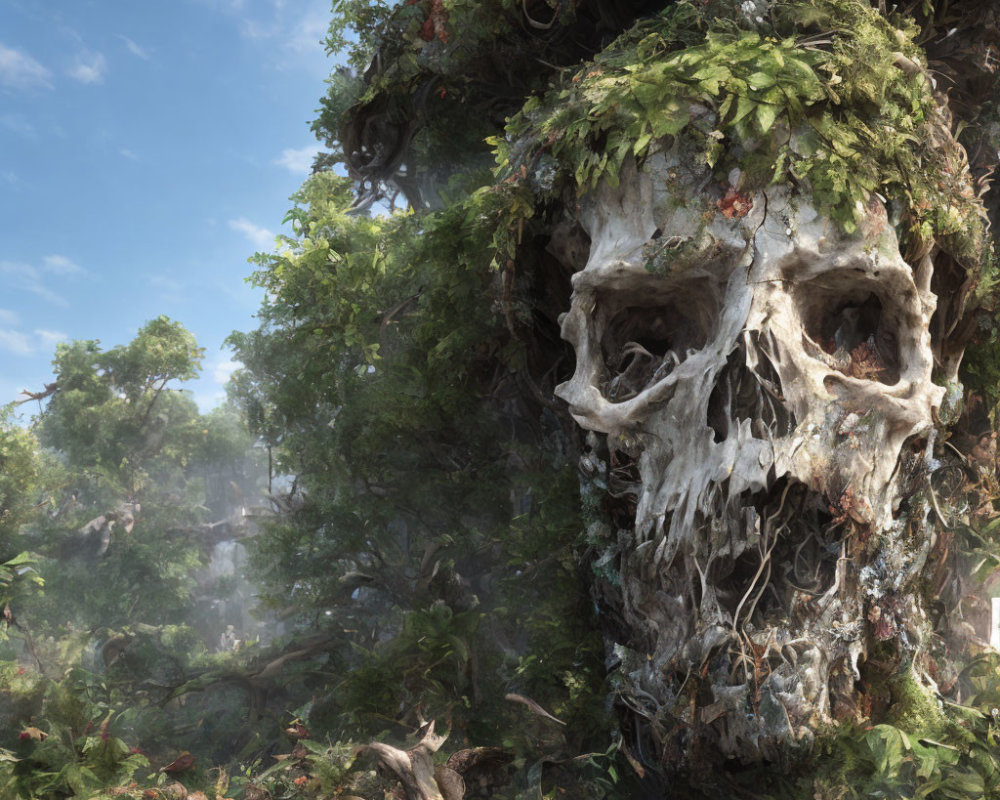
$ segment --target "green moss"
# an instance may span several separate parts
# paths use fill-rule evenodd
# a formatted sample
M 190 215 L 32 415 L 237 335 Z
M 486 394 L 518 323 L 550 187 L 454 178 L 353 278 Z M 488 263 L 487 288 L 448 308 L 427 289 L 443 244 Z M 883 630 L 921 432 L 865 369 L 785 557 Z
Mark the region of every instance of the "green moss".
M 644 246 L 643 253 L 646 268 L 651 274 L 663 276 L 681 273 L 690 268 L 714 259 L 722 250 L 722 245 L 708 229 L 709 216 L 703 214 L 696 218 L 695 231 L 687 236 L 676 235 L 651 241 Z
M 888 683 L 892 701 L 886 721 L 912 735 L 937 739 L 945 732 L 949 724 L 940 702 L 927 687 L 910 672 L 901 675 Z

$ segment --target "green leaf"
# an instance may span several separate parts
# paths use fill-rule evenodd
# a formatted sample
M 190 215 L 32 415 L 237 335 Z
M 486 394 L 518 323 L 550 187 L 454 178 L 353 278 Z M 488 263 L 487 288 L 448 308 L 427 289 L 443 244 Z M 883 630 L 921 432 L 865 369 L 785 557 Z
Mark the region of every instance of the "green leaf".
M 865 738 L 874 758 L 877 770 L 886 778 L 893 779 L 897 777 L 903 764 L 903 744 L 899 730 L 889 724 L 882 724 L 874 727 L 868 733 Z
M 635 141 L 633 148 L 633 154 L 637 156 L 644 153 L 652 138 L 652 132 L 648 132 L 640 135 Z
M 747 80 L 753 89 L 760 90 L 773 86 L 776 82 L 775 77 L 768 73 L 759 71 L 750 75 Z
M 773 125 L 781 109 L 779 106 L 766 104 L 762 104 L 757 107 L 756 114 L 757 120 L 762 133 L 767 133 Z
M 629 88 L 632 95 L 639 104 L 648 110 L 657 108 L 662 101 L 666 93 L 665 88 L 661 83 L 651 82 L 642 78 L 646 77 L 638 75 L 633 77 L 629 82 Z
M 980 798 L 984 796 L 985 785 L 982 776 L 970 770 L 960 771 L 953 770 L 947 773 L 947 782 L 942 788 L 942 793 L 956 800 L 966 800 L 970 798 Z
M 758 106 L 757 102 L 750 98 L 745 96 L 738 97 L 736 112 L 728 124 L 734 125 L 742 120 L 750 114 Z
M 728 80 L 732 76 L 729 68 L 722 64 L 711 64 L 700 69 L 690 77 L 699 82 L 699 87 L 713 95 L 718 95 L 720 84 Z
M 732 105 L 735 95 L 730 93 L 725 96 L 719 105 L 718 114 L 720 120 L 724 120 L 728 114 Z
M 690 106 L 686 103 L 682 103 L 675 99 L 666 103 L 657 111 L 650 114 L 649 121 L 653 134 L 656 138 L 678 134 L 690 121 Z
M 25 551 L 20 553 L 4 563 L 0 566 L 10 567 L 14 567 L 27 564 L 28 565 L 33 565 L 37 563 L 37 556 L 29 552 Z

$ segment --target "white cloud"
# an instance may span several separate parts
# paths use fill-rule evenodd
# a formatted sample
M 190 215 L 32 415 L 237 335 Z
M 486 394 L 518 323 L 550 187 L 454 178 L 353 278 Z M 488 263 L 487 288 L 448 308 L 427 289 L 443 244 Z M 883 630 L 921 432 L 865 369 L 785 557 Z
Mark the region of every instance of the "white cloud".
M 291 50 L 297 53 L 307 53 L 322 52 L 322 44 L 325 40 L 329 27 L 329 14 L 317 9 L 313 9 L 300 19 L 291 31 L 289 37 L 286 41 L 286 46 Z
M 285 0 L 258 0 L 252 4 L 240 0 L 199 0 L 232 19 L 242 37 L 259 42 L 264 48 L 265 57 L 277 68 L 283 70 L 293 69 L 306 71 L 324 77 L 328 75 L 329 68 L 323 44 L 330 22 L 330 0 L 308 0 L 290 3 Z
M 34 334 L 38 337 L 41 347 L 48 349 L 53 347 L 59 342 L 67 340 L 68 336 L 64 333 L 45 329 L 35 329 Z
M 68 308 L 69 304 L 65 298 L 49 289 L 46 285 L 47 277 L 56 276 L 63 278 L 70 278 L 86 274 L 85 270 L 66 256 L 54 254 L 46 256 L 42 259 L 42 266 L 38 267 L 22 262 L 0 261 L 0 275 L 4 276 L 3 284 L 6 291 L 18 290 L 37 295 L 51 305 Z
M 155 274 L 148 277 L 148 281 L 151 286 L 157 289 L 172 293 L 180 293 L 184 286 L 178 281 L 163 275 Z
M 232 360 L 228 360 L 214 364 L 213 371 L 213 378 L 216 383 L 223 385 L 227 383 L 233 372 L 243 366 L 241 362 Z
M 298 149 L 285 149 L 275 163 L 284 167 L 294 174 L 302 174 L 310 172 L 314 158 L 320 151 L 320 146 L 318 145 L 311 145 Z
M 121 34 L 115 34 L 122 41 L 129 52 L 133 55 L 143 60 L 150 60 L 150 53 L 128 37 Z
M 66 256 L 55 254 L 43 257 L 43 271 L 57 275 L 62 275 L 79 274 L 85 272 L 82 268 Z
M 6 309 L 0 308 L 0 324 L 5 325 L 18 325 L 20 318 L 16 312 Z
M 121 155 L 127 159 L 134 161 L 139 161 L 139 156 L 129 149 L 124 148 L 119 151 Z
M 244 217 L 234 220 L 229 220 L 228 224 L 230 228 L 242 233 L 253 243 L 255 247 L 261 250 L 268 250 L 274 247 L 275 234 L 265 228 L 255 225 Z
M 27 335 L 19 331 L 4 329 L 0 329 L 0 348 L 12 354 L 20 356 L 29 356 L 34 354 L 35 350 L 33 344 Z
M 196 0 L 196 1 L 214 10 L 226 12 L 233 11 L 237 11 L 241 10 L 244 4 L 244 0 Z
M 93 84 L 102 82 L 107 71 L 106 58 L 100 53 L 87 53 L 78 56 L 76 64 L 68 71 L 68 75 L 74 79 L 84 84 Z
M 50 79 L 52 73 L 32 57 L 18 50 L 6 47 L 0 44 L 0 86 L 16 90 L 28 90 L 38 88 L 53 88 Z
M 32 356 L 39 350 L 51 350 L 57 342 L 63 341 L 68 338 L 65 334 L 56 331 L 37 329 L 31 335 L 15 329 L 0 329 L 0 349 L 17 356 Z
M 162 306 L 184 304 L 190 299 L 192 293 L 183 282 L 164 274 L 149 274 L 146 279 L 149 286 Z
M 278 31 L 277 26 L 272 24 L 247 18 L 239 21 L 240 34 L 244 37 L 250 39 L 268 39 L 274 37 Z
M 65 307 L 69 305 L 66 299 L 48 289 L 44 284 L 41 271 L 33 266 L 19 262 L 1 261 L 0 266 L 0 274 L 7 276 L 5 288 L 9 291 L 11 289 L 17 289 L 37 295 L 50 304 Z
M 25 290 L 34 294 L 41 298 L 49 304 L 65 308 L 69 307 L 69 302 L 62 296 L 52 291 L 40 283 L 27 283 L 21 287 Z
M 196 403 L 201 414 L 206 414 L 223 404 L 226 399 L 226 392 L 222 390 L 211 392 L 194 392 L 191 397 Z

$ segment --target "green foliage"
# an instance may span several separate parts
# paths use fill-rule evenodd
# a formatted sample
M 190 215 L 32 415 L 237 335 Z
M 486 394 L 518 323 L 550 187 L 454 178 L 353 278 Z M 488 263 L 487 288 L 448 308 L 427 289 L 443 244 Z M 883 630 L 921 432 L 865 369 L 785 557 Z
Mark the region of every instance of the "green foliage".
M 513 0 L 425 0 L 403 3 L 336 2 L 328 46 L 351 51 L 350 67 L 336 71 L 314 127 L 332 152 L 320 165 L 384 158 L 389 174 L 364 173 L 363 180 L 398 180 L 446 162 L 430 212 L 368 216 L 351 211 L 356 184 L 327 170 L 313 175 L 295 196 L 277 252 L 255 255 L 252 283 L 266 292 L 257 329 L 230 337 L 244 368 L 234 376 L 230 394 L 252 429 L 249 435 L 232 407 L 203 416 L 171 383 L 195 376 L 203 353 L 180 324 L 157 317 L 127 346 L 103 350 L 93 340 L 60 345 L 55 360 L 58 388 L 35 429 L 52 457 L 40 458 L 33 434 L 0 417 L 0 553 L 0 601 L 37 576 L 15 533 L 37 551 L 46 594 L 29 606 L 36 658 L 58 679 L 24 667 L 25 653 L 7 642 L 0 663 L 4 720 L 16 721 L 0 751 L 0 791 L 24 798 L 108 796 L 149 763 L 125 742 L 139 741 L 160 755 L 182 744 L 219 760 L 237 751 L 246 765 L 230 781 L 217 776 L 216 796 L 260 786 L 281 800 L 389 790 L 359 759 L 353 741 L 403 737 L 427 717 L 450 721 L 450 745 L 499 744 L 515 755 L 516 778 L 503 797 L 635 797 L 634 776 L 643 771 L 606 718 L 603 646 L 572 548 L 602 544 L 584 539 L 571 433 L 544 401 L 562 368 L 554 323 L 543 331 L 545 285 L 533 272 L 546 212 L 617 176 L 624 164 L 679 141 L 722 180 L 741 169 L 740 190 L 788 183 L 808 192 L 849 231 L 861 221 L 872 193 L 885 195 L 914 248 L 936 241 L 972 270 L 983 256 L 981 206 L 968 192 L 964 164 L 935 138 L 943 126 L 911 28 L 896 29 L 860 0 L 777 2 L 757 21 L 726 0 L 679 2 L 641 22 L 586 65 L 602 36 L 586 28 L 613 5 L 551 2 L 551 33 L 525 35 L 529 4 Z M 750 792 L 789 797 L 997 797 L 996 730 L 998 665 L 985 658 L 965 672 L 970 706 L 943 706 L 908 676 L 893 682 L 891 714 L 874 728 L 843 726 L 822 739 L 811 773 L 767 782 L 756 770 Z M 219 471 L 249 495 L 253 479 L 243 470 L 254 436 L 267 448 L 277 514 L 250 545 L 266 604 L 288 630 L 288 647 L 213 654 L 196 624 L 195 574 L 206 558 L 210 476 Z M 313 732 L 272 765 L 283 705 Z M 980 532 L 984 565 L 998 563 L 990 529 Z M 496 185 L 480 167 L 489 144 L 497 153 Z M 504 699 L 508 693 L 539 705 L 566 725 Z M 520 106 L 568 64 L 576 73 Z M 200 767 L 189 782 L 211 790 L 209 775 Z M 989 269 L 980 279 L 980 296 L 992 288 Z M 72 667 L 88 657 L 99 675 Z M 500 138 L 503 116 L 521 107 Z M 984 383 L 997 368 L 983 361 Z
M 895 798 L 924 798 L 958 800 L 973 797 L 1000 797 L 1000 762 L 996 754 L 998 732 L 995 706 L 997 681 L 1000 677 L 995 658 L 971 666 L 964 675 L 976 691 L 968 705 L 943 704 L 925 691 L 916 703 L 925 709 L 919 712 L 911 707 L 893 724 L 881 724 L 867 729 L 845 728 L 823 745 L 818 758 L 821 767 L 817 785 L 828 796 L 855 798 L 875 796 Z M 909 692 L 920 691 L 914 679 L 903 677 L 901 683 L 910 685 Z M 896 703 L 904 705 L 915 702 L 900 696 Z M 829 794 L 840 789 L 842 794 Z
M 517 408 L 503 381 L 518 379 L 533 356 L 511 333 L 536 324 L 539 299 L 530 295 L 530 252 L 546 209 L 570 204 L 602 179 L 613 183 L 627 158 L 642 159 L 677 138 L 723 180 L 737 165 L 743 172 L 741 189 L 788 183 L 806 190 L 848 230 L 863 220 L 872 193 L 884 194 L 912 243 L 936 240 L 974 269 L 982 251 L 981 206 L 944 177 L 952 166 L 930 143 L 940 119 L 911 30 L 896 30 L 864 2 L 821 0 L 777 5 L 762 23 L 717 14 L 719 4 L 681 2 L 645 21 L 543 97 L 531 99 L 490 144 L 497 150 L 496 186 L 479 189 L 471 178 L 436 212 L 371 217 L 350 213 L 352 183 L 327 171 L 306 181 L 289 216 L 294 231 L 274 254 L 258 254 L 253 282 L 267 292 L 256 330 L 230 339 L 247 369 L 234 377 L 233 394 L 291 485 L 285 514 L 255 544 L 255 563 L 265 576 L 269 605 L 305 627 L 318 623 L 331 638 L 314 681 L 302 669 L 295 682 L 314 697 L 295 712 L 332 739 L 397 736 L 424 717 L 447 717 L 470 742 L 500 742 L 517 754 L 521 783 L 510 791 L 554 796 L 576 783 L 574 796 L 627 794 L 628 759 L 607 743 L 608 720 L 603 717 L 601 647 L 571 551 L 580 530 L 577 476 L 562 460 L 563 434 L 536 409 Z M 357 53 L 379 55 L 365 80 L 341 72 L 317 127 L 331 146 L 376 153 L 357 131 L 391 131 L 404 138 L 425 123 L 407 166 L 437 164 L 429 143 L 455 125 L 443 104 L 460 101 L 466 121 L 476 102 L 471 76 L 463 86 L 459 64 L 473 77 L 478 36 L 504 37 L 487 26 L 496 4 L 442 3 L 445 40 L 462 30 L 465 49 L 423 39 L 433 2 L 341 9 L 365 28 Z M 505 691 L 532 698 L 569 724 L 565 733 L 502 702 Z M 876 735 L 864 741 L 873 776 L 892 771 Z M 565 778 L 547 762 L 575 757 L 588 777 Z M 435 75 L 444 98 L 418 92 Z M 459 162 L 472 151 L 459 137 L 452 145 Z
M 902 674 L 889 681 L 893 699 L 889 721 L 873 725 L 844 723 L 818 734 L 811 757 L 785 777 L 755 769 L 736 775 L 736 781 L 749 796 L 778 800 L 860 800 L 873 797 L 901 800 L 963 800 L 1000 797 L 1000 758 L 997 754 L 998 729 L 997 691 L 1000 681 L 996 654 L 974 661 L 961 676 L 968 698 L 965 705 L 943 701 L 923 687 L 913 675 Z
M 255 769 L 244 775 L 233 777 L 229 791 L 235 793 L 248 785 L 268 793 L 273 800 L 310 800 L 314 798 L 363 796 L 376 797 L 388 791 L 388 781 L 379 779 L 360 756 L 359 746 L 349 741 L 332 743 L 306 738 L 297 742 L 292 753 L 276 755 L 277 762 L 264 769 Z
M 399 735 L 423 717 L 450 720 L 458 743 L 504 743 L 533 760 L 576 754 L 594 735 L 606 747 L 600 663 L 602 649 L 571 551 L 578 529 L 576 474 L 554 449 L 546 450 L 537 431 L 560 435 L 536 410 L 509 412 L 496 399 L 527 357 L 492 298 L 496 275 L 490 268 L 495 216 L 494 195 L 477 191 L 439 212 L 372 217 L 348 214 L 350 182 L 331 173 L 320 173 L 307 180 L 290 215 L 295 233 L 274 254 L 257 256 L 254 282 L 267 290 L 258 330 L 230 337 L 245 370 L 234 375 L 232 394 L 271 450 L 276 472 L 295 477 L 288 512 L 252 544 L 271 608 L 306 628 L 318 625 L 331 638 L 318 665 L 285 681 L 313 698 L 296 711 L 314 733 L 337 741 Z M 540 732 L 523 708 L 502 699 L 507 692 L 525 693 L 568 722 L 566 730 Z
M 202 354 L 192 335 L 179 324 L 161 316 L 145 325 L 130 344 L 102 351 L 94 340 L 59 343 L 53 363 L 58 388 L 41 418 L 40 435 L 42 442 L 65 453 L 72 464 L 96 469 L 108 480 L 114 480 L 134 490 L 142 479 L 137 462 L 156 454 L 164 443 L 155 430 L 173 421 L 170 415 L 190 414 L 190 405 L 164 395 L 168 383 L 193 378 L 197 374 Z
M 989 408 L 994 410 L 1000 407 L 1000 325 L 997 320 L 996 311 L 996 287 L 985 287 L 979 292 L 988 300 L 982 313 L 978 314 L 975 319 L 976 325 L 964 355 L 962 369 L 963 380 L 969 390 L 984 397 Z M 993 254 L 989 267 L 984 276 L 984 280 L 992 280 L 996 273 L 996 258 Z M 987 288 L 991 294 L 986 295 Z
M 20 536 L 21 526 L 37 512 L 37 499 L 42 481 L 43 460 L 33 433 L 13 422 L 13 406 L 9 405 L 0 410 L 0 560 L 0 621 L 0 729 L 32 705 L 27 696 L 31 694 L 29 687 L 17 686 L 24 682 L 16 670 L 3 670 L 3 657 L 31 639 L 18 619 L 23 606 L 37 600 L 45 581 L 39 571 L 39 555 L 21 548 L 28 546 Z M 12 702 L 9 717 L 3 699 L 5 694 L 14 692 L 19 688 L 26 691 Z M 0 747 L 5 743 L 0 737 Z
M 781 3 L 757 23 L 734 16 L 714 21 L 697 3 L 680 2 L 630 32 L 542 99 L 532 97 L 508 126 L 506 139 L 495 139 L 499 179 L 534 187 L 542 198 L 572 189 L 583 192 L 604 179 L 614 186 L 625 158 L 641 159 L 678 135 L 690 138 L 699 157 L 723 182 L 735 167 L 743 172 L 739 188 L 759 189 L 770 184 L 803 185 L 819 206 L 852 232 L 867 212 L 869 198 L 876 192 L 888 198 L 905 220 L 904 239 L 914 242 L 939 240 L 969 269 L 978 269 L 983 256 L 985 231 L 982 205 L 969 188 L 960 154 L 944 146 L 941 117 L 912 30 L 898 30 L 861 0 L 815 0 L 802 3 Z M 560 180 L 539 181 L 537 174 L 545 158 L 556 158 Z M 515 208 L 510 211 L 511 227 L 534 210 Z M 693 32 L 702 31 L 701 40 L 692 45 Z
M 31 430 L 5 424 L 0 430 L 11 524 L 5 544 L 33 550 L 0 563 L 0 607 L 6 604 L 0 648 L 2 747 L 8 748 L 0 772 L 0 796 L 31 798 L 93 797 L 130 779 L 147 758 L 131 749 L 136 744 L 159 756 L 185 743 L 208 758 L 230 759 L 247 717 L 247 693 L 220 688 L 196 702 L 165 708 L 171 692 L 208 664 L 239 669 L 232 653 L 216 653 L 221 620 L 211 611 L 214 591 L 201 571 L 220 534 L 231 539 L 242 534 L 232 512 L 257 501 L 262 476 L 259 450 L 232 407 L 200 415 L 192 399 L 173 385 L 196 375 L 202 351 L 182 325 L 160 317 L 145 325 L 130 344 L 105 350 L 95 342 L 71 342 L 57 348 L 55 391 Z
M 135 772 L 149 764 L 148 760 L 114 733 L 119 715 L 104 702 L 93 698 L 94 677 L 75 669 L 62 681 L 40 681 L 46 691 L 38 715 L 46 720 L 38 727 L 26 724 L 17 735 L 18 741 L 5 751 L 7 757 L 0 757 L 0 794 L 13 800 L 27 800 L 69 797 L 89 798 L 97 795 L 104 787 L 120 785 L 130 780 Z
M 40 587 L 44 585 L 44 579 L 38 574 L 37 565 L 37 557 L 30 553 L 24 552 L 0 564 L 0 602 L 7 606 L 16 594 L 19 584 L 30 583 Z M 0 631 L 0 635 L 4 635 L 6 631 Z
M 484 139 L 503 130 L 505 118 L 516 111 L 528 94 L 544 89 L 546 80 L 554 71 L 575 66 L 630 23 L 641 10 L 642 2 L 614 3 L 603 0 L 567 3 L 550 0 L 529 5 L 518 0 L 418 0 L 402 3 L 349 1 L 336 4 L 327 47 L 349 65 L 335 70 L 312 129 L 330 151 L 316 162 L 320 169 L 342 163 L 358 183 L 362 201 L 392 197 L 401 190 L 412 208 L 439 208 L 450 202 L 448 187 L 454 177 L 486 183 L 481 177 L 491 161 Z
M 36 606 L 34 619 L 72 623 L 85 629 L 116 628 L 138 622 L 149 624 L 175 623 L 190 611 L 194 571 L 204 563 L 210 543 L 200 543 L 198 533 L 210 513 L 229 513 L 209 509 L 207 473 L 215 469 L 228 470 L 250 495 L 254 487 L 241 472 L 251 459 L 251 441 L 233 412 L 221 409 L 203 418 L 191 398 L 171 385 L 195 377 L 203 353 L 191 335 L 179 324 L 160 316 L 143 327 L 130 344 L 102 350 L 95 341 L 59 344 L 54 362 L 57 389 L 38 421 L 39 438 L 55 457 L 46 475 L 42 513 L 26 527 L 29 542 L 46 557 L 40 567 L 49 580 L 45 599 Z
M 42 467 L 38 444 L 32 432 L 18 424 L 14 418 L 14 404 L 0 407 L 0 559 L 9 559 L 15 555 L 19 546 L 15 538 L 20 526 L 31 513 L 37 500 L 38 482 Z

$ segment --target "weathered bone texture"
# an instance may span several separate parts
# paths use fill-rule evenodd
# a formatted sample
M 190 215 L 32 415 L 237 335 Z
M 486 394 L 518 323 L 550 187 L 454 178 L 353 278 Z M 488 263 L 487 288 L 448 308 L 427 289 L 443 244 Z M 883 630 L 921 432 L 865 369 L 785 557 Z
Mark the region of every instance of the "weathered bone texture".
M 911 588 L 932 543 L 925 469 L 943 389 L 933 384 L 929 324 L 937 299 L 904 261 L 883 207 L 874 199 L 859 232 L 849 237 L 801 196 L 781 187 L 742 197 L 736 172 L 727 190 L 676 147 L 625 170 L 616 188 L 603 184 L 583 200 L 577 220 L 592 240 L 588 261 L 574 276 L 571 308 L 562 321 L 562 336 L 576 348 L 576 374 L 556 389 L 579 424 L 593 433 L 580 470 L 606 492 L 605 512 L 591 522 L 590 538 L 601 542 L 604 607 L 625 622 L 610 652 L 622 675 L 621 699 L 639 716 L 639 749 L 649 762 L 669 762 L 702 740 L 725 757 L 781 759 L 825 720 L 850 714 L 859 667 L 872 641 L 894 639 L 905 649 L 918 648 L 925 616 Z

